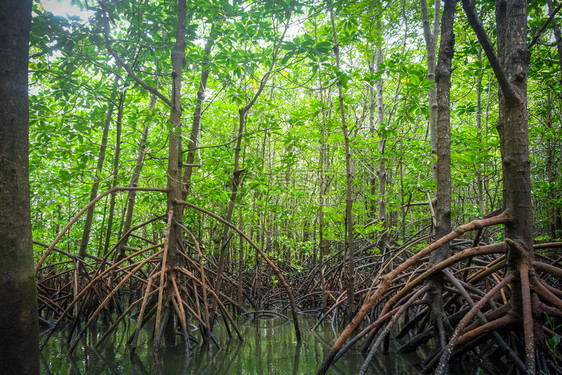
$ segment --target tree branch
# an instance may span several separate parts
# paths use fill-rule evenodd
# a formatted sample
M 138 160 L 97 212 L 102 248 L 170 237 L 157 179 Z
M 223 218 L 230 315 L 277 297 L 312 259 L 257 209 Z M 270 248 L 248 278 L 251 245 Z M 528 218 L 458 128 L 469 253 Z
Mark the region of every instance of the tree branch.
M 554 19 L 555 15 L 559 12 L 562 7 L 562 1 L 554 10 L 547 20 L 544 23 L 534 36 L 532 41 L 528 44 L 528 49 L 531 49 L 537 42 L 539 38 L 542 34 L 550 22 Z
M 104 1 L 100 0 L 99 2 L 101 7 L 103 11 L 103 22 L 104 32 L 105 46 L 108 51 L 114 58 L 119 66 L 123 68 L 132 79 L 136 82 L 142 87 L 162 100 L 170 108 L 172 105 L 171 101 L 159 91 L 155 88 L 145 82 L 136 75 L 131 68 L 121 57 L 110 45 L 109 30 L 109 26 L 108 15 L 105 6 Z
M 508 80 L 494 48 L 482 25 L 482 24 L 475 11 L 474 0 L 462 0 L 463 5 L 467 18 L 487 56 L 496 77 L 501 90 L 505 98 L 509 102 L 517 102 L 521 100 Z

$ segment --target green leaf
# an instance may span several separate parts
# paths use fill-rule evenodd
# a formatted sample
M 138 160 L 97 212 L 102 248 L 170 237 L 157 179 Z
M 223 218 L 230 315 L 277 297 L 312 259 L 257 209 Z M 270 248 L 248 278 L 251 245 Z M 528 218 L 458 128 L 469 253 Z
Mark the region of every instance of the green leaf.
M 553 334 L 555 335 L 551 337 L 547 340 L 550 346 L 553 348 L 557 347 L 560 344 L 561 338 L 559 334 Z
M 327 54 L 329 54 L 330 53 L 332 48 L 332 43 L 330 42 L 324 41 L 316 44 L 315 49 L 318 55 Z

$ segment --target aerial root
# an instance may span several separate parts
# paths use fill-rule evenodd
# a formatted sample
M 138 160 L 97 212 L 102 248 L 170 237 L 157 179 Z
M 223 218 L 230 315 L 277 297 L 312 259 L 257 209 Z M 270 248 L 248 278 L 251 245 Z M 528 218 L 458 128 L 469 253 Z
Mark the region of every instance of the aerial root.
M 294 297 L 291 289 L 282 273 L 279 269 L 259 247 L 242 231 L 231 223 L 217 215 L 201 207 L 185 201 L 179 200 L 175 203 L 189 207 L 205 214 L 232 228 L 235 231 L 250 244 L 272 269 L 283 286 L 289 298 L 290 307 L 292 312 L 293 322 L 297 342 L 301 342 L 302 340 L 298 320 L 298 315 L 294 301 Z
M 51 336 L 64 322 L 71 320 L 76 333 L 72 337 L 70 352 L 74 350 L 88 329 L 98 321 L 101 314 L 111 325 L 94 345 L 98 345 L 132 314 L 135 308 L 139 309 L 135 330 L 128 340 L 134 353 L 141 329 L 149 319 L 154 319 L 153 344 L 156 351 L 159 347 L 165 331 L 172 345 L 174 338 L 171 334 L 177 328 L 182 331 L 186 352 L 190 352 L 190 342 L 188 330 L 188 320 L 193 318 L 199 322 L 204 342 L 210 350 L 212 343 L 221 348 L 211 331 L 209 307 L 208 303 L 214 299 L 217 303 L 229 335 L 234 330 L 239 340 L 243 341 L 242 335 L 221 300 L 225 300 L 241 308 L 240 304 L 223 293 L 216 294 L 206 274 L 207 270 L 203 263 L 204 257 L 196 237 L 183 225 L 173 220 L 174 211 L 170 210 L 167 215 L 165 238 L 164 243 L 154 244 L 141 250 L 124 247 L 127 238 L 146 223 L 130 228 L 102 258 L 87 254 L 94 262 L 90 262 L 55 247 L 57 243 L 88 208 L 112 192 L 132 190 L 165 191 L 161 189 L 139 188 L 114 188 L 98 196 L 73 217 L 50 245 L 38 244 L 47 248 L 37 265 L 37 271 L 45 274 L 38 276 L 39 299 L 42 303 L 41 308 L 56 319 L 54 324 L 49 321 L 49 315 L 43 319 L 50 328 L 42 344 L 41 349 Z M 289 286 L 278 267 L 242 232 L 230 223 L 224 223 L 232 227 L 258 251 L 279 278 L 289 297 L 297 340 L 301 340 L 294 300 Z M 191 247 L 197 250 L 198 260 L 185 253 L 184 243 L 179 243 L 179 258 L 168 259 L 168 253 L 173 227 L 180 228 L 191 237 Z M 43 266 L 44 262 L 53 251 L 71 259 Z M 212 213 L 186 202 L 178 203 L 196 209 L 220 221 L 225 221 Z M 122 306 L 120 296 L 132 292 L 130 302 Z M 73 268 L 57 272 L 56 266 L 64 267 L 68 262 Z M 164 214 L 151 219 L 147 223 L 162 219 Z M 169 322 L 179 321 L 178 327 L 170 327 Z M 119 314 L 115 321 L 111 314 L 114 310 Z M 114 261 L 109 260 L 110 254 L 115 254 Z M 134 251 L 126 257 L 124 251 Z M 138 289 L 140 296 L 135 296 Z
M 513 350 L 509 346 L 496 330 L 493 330 L 491 333 L 494 339 L 497 343 L 501 349 L 505 353 L 511 358 L 520 370 L 525 370 L 525 366 L 524 364 Z M 445 270 L 444 273 L 446 277 L 456 288 L 459 292 L 469 304 L 472 308 L 476 304 L 469 294 L 460 281 L 453 276 L 448 270 Z M 490 323 L 482 311 L 478 311 L 476 315 L 482 326 Z M 500 289 L 501 293 L 503 293 L 503 289 Z
M 554 293 L 549 290 L 542 280 L 535 276 L 532 276 L 532 284 L 534 292 L 536 293 L 545 300 L 550 303 L 562 313 L 562 300 L 557 297 Z
M 440 357 L 439 362 L 435 374 L 442 375 L 447 372 L 449 359 L 457 342 L 461 336 L 462 331 L 476 314 L 483 308 L 486 303 L 508 283 L 512 281 L 514 277 L 513 275 L 507 275 L 502 281 L 495 286 L 475 304 L 462 320 L 459 322 L 452 335 L 448 343 Z
M 372 346 L 360 370 L 359 374 L 363 375 L 367 372 L 369 363 L 371 362 L 374 355 L 377 349 L 390 332 L 393 326 L 412 304 L 412 303 L 430 288 L 427 285 L 419 289 L 416 293 L 415 293 L 402 305 L 400 307 L 396 313 L 392 315 L 391 321 L 387 323 L 384 329 L 378 337 L 374 344 Z
M 377 289 L 367 297 L 365 301 L 357 313 L 338 338 L 327 355 L 318 372 L 319 375 L 325 374 L 337 356 L 338 353 L 344 344 L 362 321 L 369 311 L 382 300 L 392 285 L 395 279 L 406 270 L 431 253 L 452 240 L 471 230 L 478 230 L 483 227 L 505 223 L 509 221 L 509 215 L 505 212 L 496 216 L 484 219 L 471 221 L 471 222 L 458 227 L 450 233 L 442 237 L 425 248 L 412 256 L 384 276 Z M 459 260 L 466 259 L 476 255 L 507 252 L 507 246 L 505 242 L 499 244 L 483 246 L 470 249 L 463 251 L 432 267 L 407 284 L 388 301 L 383 312 L 385 312 L 386 308 L 392 306 L 396 303 L 417 285 L 431 276 L 435 273 L 448 267 Z
M 535 340 L 533 326 L 533 320 L 531 296 L 531 291 L 529 279 L 529 268 L 525 262 L 521 262 L 520 269 L 520 279 L 522 298 L 523 328 L 525 351 L 526 373 L 529 375 L 533 375 L 536 373 L 535 358 Z

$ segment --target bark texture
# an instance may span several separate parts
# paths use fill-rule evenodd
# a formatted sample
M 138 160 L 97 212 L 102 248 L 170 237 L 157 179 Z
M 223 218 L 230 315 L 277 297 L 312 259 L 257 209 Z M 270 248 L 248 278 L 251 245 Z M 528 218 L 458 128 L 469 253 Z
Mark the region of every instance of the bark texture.
M 0 332 L 0 373 L 21 375 L 32 374 L 39 374 L 39 346 L 36 289 L 31 230 L 29 184 L 28 149 L 28 132 L 29 126 L 28 107 L 28 50 L 32 0 L 7 0 L 0 2 L 0 86 Z
M 420 6 L 422 17 L 424 38 L 426 44 L 428 73 L 427 77 L 429 81 L 434 81 L 437 61 L 436 56 L 436 50 L 438 39 L 440 20 L 440 1 L 436 1 L 434 7 L 434 12 L 433 25 L 431 28 L 430 24 L 427 0 L 420 0 Z M 428 92 L 429 116 L 429 127 L 431 147 L 431 152 L 432 162 L 437 156 L 437 93 L 434 85 Z M 432 173 L 435 181 L 437 172 L 436 165 L 432 163 Z
M 171 53 L 172 71 L 172 93 L 169 122 L 172 126 L 169 136 L 169 141 L 167 175 L 167 207 L 168 217 L 172 222 L 168 224 L 169 231 L 167 236 L 168 244 L 167 258 L 164 262 L 171 271 L 176 268 L 179 262 L 183 233 L 177 224 L 182 224 L 183 207 L 176 202 L 183 197 L 184 191 L 181 181 L 182 154 L 181 137 L 181 117 L 182 113 L 181 102 L 182 70 L 185 58 L 187 12 L 186 0 L 178 0 L 178 20 L 174 47 Z M 166 346 L 175 346 L 175 325 L 170 321 L 165 328 Z M 167 306 L 171 305 L 173 291 L 169 286 L 166 290 L 166 295 Z M 157 312 L 157 322 L 161 322 L 161 311 L 160 308 Z M 155 336 L 158 336 L 158 331 L 155 326 Z M 158 339 L 154 346 L 159 346 Z
M 496 1 L 497 54 L 476 14 L 473 0 L 463 0 L 463 5 L 469 21 L 486 53 L 499 84 L 499 113 L 497 127 L 500 138 L 500 148 L 502 160 L 503 192 L 505 212 L 510 218 L 505 227 L 506 242 L 510 244 L 507 256 L 507 275 L 513 277 L 512 293 L 509 302 L 512 313 L 522 321 L 526 358 L 526 374 L 535 374 L 535 343 L 539 342 L 542 335 L 540 316 L 541 311 L 532 311 L 529 277 L 534 277 L 533 226 L 533 211 L 530 184 L 530 169 L 527 102 L 527 77 L 530 60 L 530 53 L 527 46 L 527 2 L 523 0 L 504 1 Z
M 452 60 L 454 53 L 455 36 L 453 30 L 456 1 L 445 1 L 444 10 L 441 25 L 441 37 L 436 75 L 437 104 L 437 122 L 436 126 L 437 134 L 437 152 L 436 173 L 437 181 L 436 224 L 436 239 L 440 238 L 451 232 L 451 197 L 452 193 L 451 172 L 451 142 L 450 119 L 450 96 L 451 82 Z M 443 306 L 441 274 L 439 274 L 430 281 L 431 308 L 432 314 L 437 323 L 442 346 L 445 344 L 445 334 L 443 330 L 442 319 L 445 315 Z M 430 264 L 435 265 L 445 260 L 450 254 L 450 244 L 446 243 L 431 255 Z

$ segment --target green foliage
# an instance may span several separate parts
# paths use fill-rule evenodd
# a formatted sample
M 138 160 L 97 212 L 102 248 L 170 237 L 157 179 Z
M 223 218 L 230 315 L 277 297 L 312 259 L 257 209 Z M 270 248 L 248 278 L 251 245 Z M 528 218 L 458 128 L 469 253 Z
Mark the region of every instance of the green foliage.
M 430 222 L 428 206 L 408 207 L 408 203 L 427 202 L 427 193 L 435 191 L 427 126 L 429 115 L 427 95 L 435 83 L 428 80 L 418 6 L 406 2 L 403 9 L 380 2 L 334 3 L 342 69 L 336 69 L 330 21 L 321 3 L 288 1 L 236 2 L 199 0 L 190 3 L 182 92 L 183 145 L 186 149 L 204 61 L 209 69 L 196 161 L 189 200 L 222 215 L 229 203 L 238 111 L 255 96 L 267 71 L 274 65 L 264 90 L 246 117 L 242 146 L 243 185 L 232 221 L 243 221 L 245 230 L 259 245 L 273 255 L 296 264 L 318 251 L 320 192 L 323 200 L 324 239 L 335 242 L 343 240 L 345 213 L 345 157 L 336 86 L 344 88 L 344 104 L 351 136 L 355 228 L 358 238 L 374 238 L 382 232 L 382 223 L 375 223 L 378 200 L 385 199 L 390 229 L 402 242 Z M 116 141 L 117 97 L 127 86 L 122 122 L 121 160 L 117 173 L 117 185 L 129 185 L 144 125 L 149 126 L 146 152 L 138 186 L 163 188 L 166 184 L 168 109 L 161 100 L 149 111 L 150 93 L 118 66 L 106 49 L 102 13 L 93 3 L 89 20 L 55 17 L 35 4 L 31 38 L 30 81 L 30 162 L 34 237 L 48 243 L 88 201 L 93 181 L 100 181 L 100 192 L 111 187 Z M 498 132 L 494 129 L 497 119 L 497 87 L 488 62 L 461 16 L 455 25 L 457 37 L 452 80 L 452 175 L 454 190 L 454 221 L 461 223 L 501 206 L 501 170 Z M 538 235 L 545 235 L 549 210 L 562 207 L 560 168 L 560 98 L 550 94 L 561 78 L 555 49 L 543 43 L 533 52 L 529 74 L 530 145 L 533 158 L 533 194 L 536 202 Z M 111 27 L 107 42 L 142 81 L 169 97 L 172 83 L 170 58 L 176 24 L 175 6 L 164 7 L 154 2 L 106 2 Z M 187 210 L 183 222 L 196 231 L 209 251 L 215 251 L 221 228 L 213 221 Z M 138 193 L 133 221 L 140 223 L 164 212 L 165 200 L 155 193 Z M 107 224 L 106 201 L 97 204 L 92 231 L 92 253 L 98 252 Z M 105 162 L 99 174 L 95 172 L 106 117 L 113 106 Z M 81 219 L 58 246 L 76 253 L 84 226 Z M 166 229 L 159 221 L 141 229 L 143 236 L 157 242 Z M 387 195 L 378 196 L 378 164 L 384 160 L 387 167 Z M 535 4 L 528 19 L 533 29 L 544 22 L 544 4 Z M 374 87 L 383 84 L 384 120 L 378 124 Z M 374 70 L 375 48 L 382 48 L 383 62 Z M 117 195 L 116 212 L 124 212 L 125 194 Z M 210 58 L 205 57 L 204 46 L 209 39 L 214 43 Z M 490 3 L 482 4 L 484 21 L 490 15 Z M 291 25 L 283 41 L 279 41 L 286 21 Z M 550 179 L 545 172 L 550 161 L 555 166 Z M 116 243 L 121 214 L 110 243 Z M 385 140 L 384 155 L 377 149 L 380 140 Z M 483 208 L 477 205 L 481 181 Z M 137 238 L 130 245 L 141 247 L 147 245 Z M 549 144 L 556 150 L 552 156 L 546 151 Z M 278 46 L 278 58 L 272 61 Z
M 559 333 L 555 332 L 559 329 L 562 328 L 562 324 L 557 325 L 555 326 L 549 315 L 545 312 L 547 323 L 549 327 L 553 333 L 552 336 L 547 339 L 548 344 L 549 344 L 554 351 L 556 350 L 561 341 L 561 337 Z

